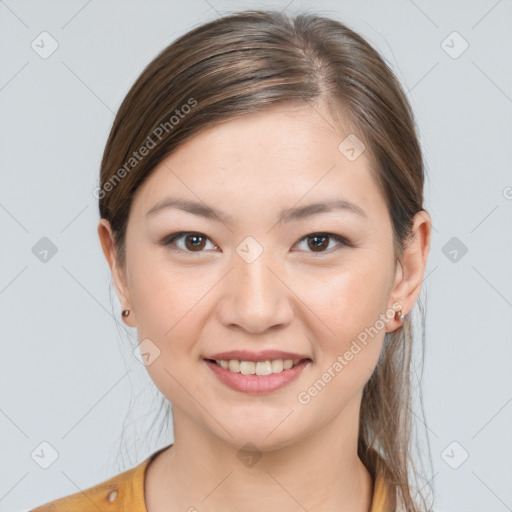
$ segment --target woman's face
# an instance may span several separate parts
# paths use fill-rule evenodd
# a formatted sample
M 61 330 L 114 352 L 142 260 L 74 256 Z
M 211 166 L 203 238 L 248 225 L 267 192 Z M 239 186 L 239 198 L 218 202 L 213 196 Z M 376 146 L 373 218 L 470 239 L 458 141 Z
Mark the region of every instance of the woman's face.
M 126 240 L 126 263 L 123 294 L 131 311 L 127 321 L 137 329 L 151 378 L 173 406 L 174 411 L 227 442 L 240 446 L 250 441 L 262 449 L 286 445 L 343 416 L 357 418 L 363 387 L 375 368 L 386 331 L 398 328 L 392 307 L 400 298 L 393 294 L 400 267 L 395 265 L 391 222 L 384 199 L 371 176 L 366 151 L 354 159 L 360 147 L 351 151 L 349 142 L 339 145 L 350 133 L 335 132 L 325 112 L 304 107 L 281 106 L 224 123 L 194 137 L 158 166 L 137 192 L 130 212 Z M 275 376 L 234 374 L 207 360 L 226 351 L 249 351 L 245 359 L 289 359 L 286 355 L 261 354 L 269 350 L 291 353 L 309 361 Z M 178 206 L 154 207 L 169 199 L 197 204 L 194 214 Z M 244 372 L 269 371 L 267 365 L 243 364 Z M 346 201 L 345 207 L 327 207 L 333 201 Z M 269 367 L 277 371 L 281 368 L 278 360 Z M 186 233 L 171 241 L 171 235 L 180 232 Z

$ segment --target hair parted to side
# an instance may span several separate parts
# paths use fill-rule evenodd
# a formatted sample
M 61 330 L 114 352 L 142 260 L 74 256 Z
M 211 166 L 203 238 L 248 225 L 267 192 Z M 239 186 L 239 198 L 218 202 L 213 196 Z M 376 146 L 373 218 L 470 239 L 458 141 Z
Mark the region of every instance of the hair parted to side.
M 119 264 L 125 265 L 125 236 L 133 195 L 156 166 L 187 140 L 203 130 L 243 115 L 263 110 L 278 104 L 290 103 L 324 107 L 346 133 L 354 133 L 365 145 L 372 164 L 371 171 L 385 199 L 392 223 L 396 261 L 402 262 L 403 250 L 410 241 L 413 216 L 423 209 L 424 166 L 411 107 L 396 77 L 376 51 L 359 35 L 340 22 L 310 13 L 302 13 L 292 16 L 276 11 L 251 11 L 236 12 L 195 28 L 173 42 L 148 64 L 127 94 L 117 113 L 103 154 L 98 192 L 100 216 L 109 221 L 114 235 Z M 384 475 L 400 507 L 409 512 L 428 509 L 423 494 L 414 495 L 410 474 L 419 477 L 412 456 L 412 385 L 411 377 L 413 332 L 411 315 L 406 315 L 402 328 L 386 334 L 383 349 L 375 371 L 365 385 L 361 407 L 358 455 L 374 478 L 377 473 Z M 419 300 L 422 328 L 424 311 Z

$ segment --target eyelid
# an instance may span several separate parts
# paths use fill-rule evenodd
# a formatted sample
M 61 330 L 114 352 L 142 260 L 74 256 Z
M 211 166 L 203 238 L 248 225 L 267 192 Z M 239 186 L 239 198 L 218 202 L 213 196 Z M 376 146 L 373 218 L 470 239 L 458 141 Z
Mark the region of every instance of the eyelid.
M 312 232 L 304 236 L 297 241 L 294 246 L 309 238 L 316 236 L 331 238 L 337 242 L 339 247 L 332 248 L 328 250 L 316 252 L 314 251 L 293 251 L 296 252 L 304 252 L 309 253 L 314 256 L 319 255 L 330 254 L 340 247 L 354 247 L 356 246 L 343 236 L 330 232 L 319 232 Z M 175 240 L 190 235 L 197 235 L 209 241 L 217 248 L 218 246 L 206 235 L 200 232 L 192 231 L 182 231 L 169 234 L 159 243 L 165 247 L 169 247 L 174 244 Z M 179 248 L 171 248 L 175 251 L 190 254 L 200 254 L 207 251 L 202 250 L 200 251 L 190 251 Z

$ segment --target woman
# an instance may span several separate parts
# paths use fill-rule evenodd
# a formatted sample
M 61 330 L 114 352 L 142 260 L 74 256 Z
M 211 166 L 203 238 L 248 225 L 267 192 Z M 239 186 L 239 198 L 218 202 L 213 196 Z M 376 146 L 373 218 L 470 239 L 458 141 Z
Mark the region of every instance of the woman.
M 290 17 L 273 11 L 242 11 L 195 28 L 167 47 L 148 65 L 122 102 L 105 148 L 98 191 L 101 220 L 97 229 L 113 278 L 125 323 L 137 330 L 142 359 L 153 381 L 173 408 L 174 442 L 150 455 L 138 466 L 84 491 L 40 507 L 36 511 L 90 509 L 92 502 L 103 510 L 158 511 L 318 511 L 375 512 L 427 510 L 424 501 L 414 493 L 410 480 L 410 365 L 412 345 L 411 312 L 419 296 L 430 245 L 431 221 L 423 206 L 424 165 L 410 107 L 397 79 L 372 47 L 365 40 L 336 20 L 305 14 Z

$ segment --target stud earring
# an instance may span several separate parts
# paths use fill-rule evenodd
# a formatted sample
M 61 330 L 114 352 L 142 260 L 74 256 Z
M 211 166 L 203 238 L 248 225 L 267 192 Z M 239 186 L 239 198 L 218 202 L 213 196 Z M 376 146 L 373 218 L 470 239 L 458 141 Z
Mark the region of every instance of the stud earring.
M 123 317 L 127 317 L 129 315 L 130 311 L 131 310 L 127 309 L 122 311 L 122 315 Z
M 401 325 L 404 321 L 404 314 L 403 314 L 401 309 L 397 311 L 396 311 L 395 315 L 395 319 L 399 321 Z

